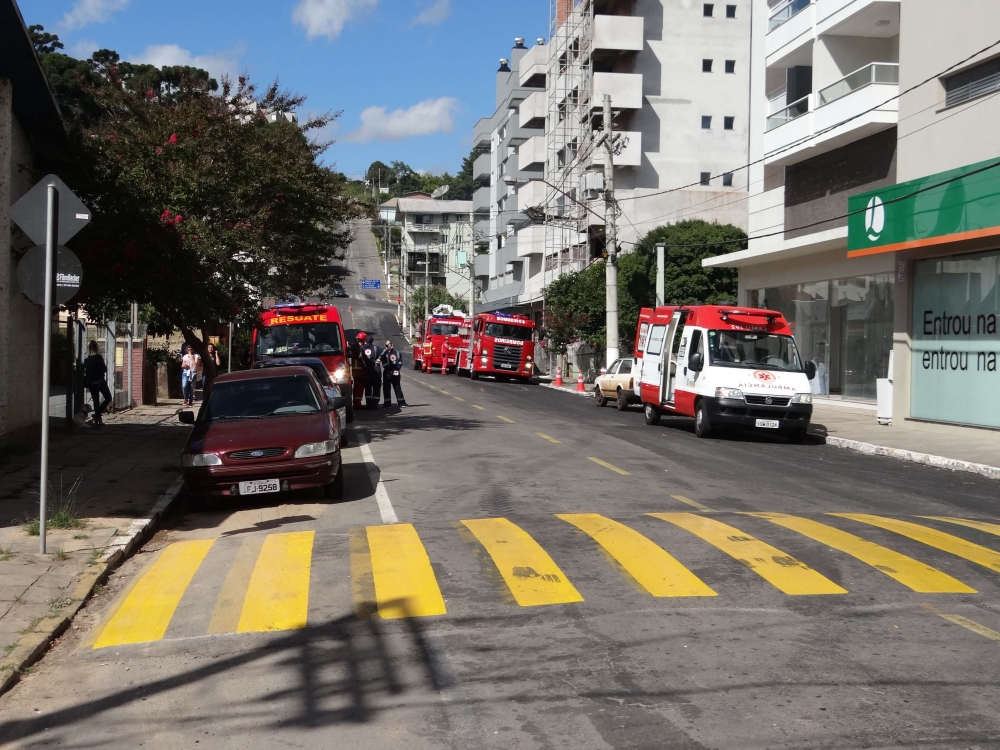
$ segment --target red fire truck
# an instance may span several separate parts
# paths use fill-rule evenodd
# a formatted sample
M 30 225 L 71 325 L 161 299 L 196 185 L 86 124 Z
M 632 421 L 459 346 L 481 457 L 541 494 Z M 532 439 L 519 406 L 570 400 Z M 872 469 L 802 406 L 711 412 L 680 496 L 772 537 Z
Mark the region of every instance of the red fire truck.
M 466 344 L 460 355 L 457 367 L 459 373 L 468 372 L 473 380 L 484 374 L 491 374 L 498 378 L 515 377 L 524 382 L 532 375 L 535 351 L 534 346 L 535 323 L 527 316 L 495 312 L 478 314 L 472 322 L 471 331 Z
M 447 367 L 450 372 L 454 372 L 457 361 L 457 355 L 464 342 L 459 333 L 460 328 L 467 323 L 460 311 L 456 313 L 450 306 L 440 306 L 434 310 L 429 320 L 425 321 L 420 337 L 420 341 L 413 349 L 414 369 L 429 372 L 435 367 Z M 447 348 L 447 364 L 443 360 L 442 351 Z
M 263 312 L 262 317 L 263 328 L 254 331 L 252 342 L 252 363 L 286 357 L 317 357 L 322 360 L 335 381 L 345 394 L 353 393 L 353 382 L 345 334 L 339 312 L 334 306 L 314 304 L 282 304 Z M 349 400 L 347 407 L 347 421 L 352 422 L 354 418 L 354 403 Z

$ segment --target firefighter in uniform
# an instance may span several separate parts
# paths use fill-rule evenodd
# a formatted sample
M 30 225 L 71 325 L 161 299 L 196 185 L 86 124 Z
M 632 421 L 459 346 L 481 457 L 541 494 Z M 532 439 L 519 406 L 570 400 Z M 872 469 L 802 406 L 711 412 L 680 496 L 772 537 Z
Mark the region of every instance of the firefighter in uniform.
M 367 336 L 361 337 L 365 334 L 358 334 L 361 351 L 361 360 L 365 373 L 365 393 L 367 408 L 372 411 L 377 409 L 380 396 L 381 382 L 381 364 L 379 360 L 381 352 L 374 342 L 367 340 Z
M 391 341 L 387 341 L 381 357 L 383 380 L 383 408 L 390 408 L 392 392 L 394 389 L 398 406 L 402 408 L 407 406 L 402 392 L 401 383 L 402 355 L 394 347 Z

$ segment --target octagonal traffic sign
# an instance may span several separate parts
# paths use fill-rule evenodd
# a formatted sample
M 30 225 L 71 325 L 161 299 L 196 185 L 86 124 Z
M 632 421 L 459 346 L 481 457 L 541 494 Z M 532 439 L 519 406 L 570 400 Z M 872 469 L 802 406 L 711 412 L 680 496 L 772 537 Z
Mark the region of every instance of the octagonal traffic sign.
M 59 194 L 58 229 L 57 238 L 59 243 L 66 243 L 91 221 L 91 212 L 60 178 L 54 175 L 48 175 L 36 184 L 11 207 L 10 216 L 27 236 L 37 245 L 43 245 L 46 241 L 47 185 L 54 184 Z

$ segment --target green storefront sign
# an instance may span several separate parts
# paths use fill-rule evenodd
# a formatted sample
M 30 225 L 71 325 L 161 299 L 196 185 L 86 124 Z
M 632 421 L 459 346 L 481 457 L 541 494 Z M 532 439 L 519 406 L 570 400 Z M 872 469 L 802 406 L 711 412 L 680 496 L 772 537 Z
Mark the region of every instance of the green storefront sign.
M 853 196 L 848 201 L 848 257 L 854 257 L 936 245 L 955 241 L 1000 235 L 1000 159 L 986 161 Z

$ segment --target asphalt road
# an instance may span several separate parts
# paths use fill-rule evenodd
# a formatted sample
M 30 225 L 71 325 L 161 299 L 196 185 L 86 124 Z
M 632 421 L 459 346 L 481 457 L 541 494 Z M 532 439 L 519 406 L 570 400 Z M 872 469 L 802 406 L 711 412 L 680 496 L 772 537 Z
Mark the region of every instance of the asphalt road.
M 403 385 L 410 408 L 360 413 L 346 454 L 348 497 L 336 504 L 308 493 L 178 515 L 106 587 L 36 670 L 0 702 L 0 740 L 14 747 L 423 748 L 989 748 L 1000 746 L 1000 535 L 996 482 L 819 445 L 741 436 L 699 441 L 683 419 L 646 427 L 638 409 L 625 413 L 549 388 L 408 371 Z M 356 326 L 398 335 L 393 305 L 351 299 Z M 978 521 L 975 528 L 940 518 Z

